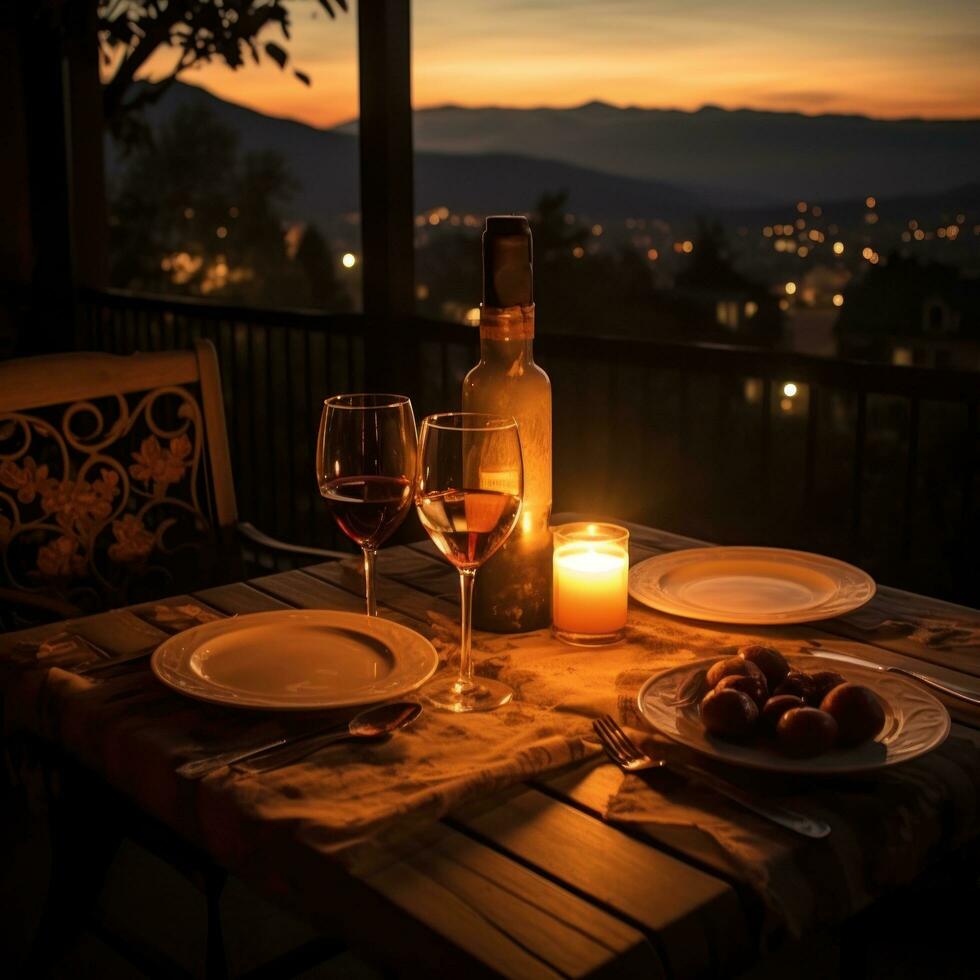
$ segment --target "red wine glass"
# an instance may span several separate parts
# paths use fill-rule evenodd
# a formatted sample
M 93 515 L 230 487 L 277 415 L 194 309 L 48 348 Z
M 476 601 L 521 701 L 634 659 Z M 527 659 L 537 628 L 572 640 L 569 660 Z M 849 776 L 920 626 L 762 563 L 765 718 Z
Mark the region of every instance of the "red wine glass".
M 400 525 L 411 507 L 417 462 L 417 434 L 411 402 L 407 396 L 383 394 L 344 394 L 325 399 L 317 440 L 316 471 L 319 489 L 340 529 L 362 549 L 364 557 L 365 591 L 367 615 L 377 616 L 374 567 L 377 549 Z

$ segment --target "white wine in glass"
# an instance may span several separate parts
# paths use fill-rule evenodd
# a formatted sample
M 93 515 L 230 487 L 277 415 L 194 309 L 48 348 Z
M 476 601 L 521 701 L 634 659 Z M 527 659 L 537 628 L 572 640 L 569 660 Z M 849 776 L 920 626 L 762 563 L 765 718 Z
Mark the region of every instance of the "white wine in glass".
M 422 421 L 415 500 L 421 523 L 441 553 L 459 570 L 461 590 L 461 636 L 459 673 L 455 678 L 439 677 L 424 689 L 425 696 L 437 707 L 457 713 L 493 709 L 509 702 L 514 692 L 501 682 L 474 676 L 471 651 L 473 585 L 478 568 L 498 550 L 514 530 L 520 514 L 523 492 L 523 461 L 517 422 L 512 418 L 472 413 L 448 413 L 425 417 Z

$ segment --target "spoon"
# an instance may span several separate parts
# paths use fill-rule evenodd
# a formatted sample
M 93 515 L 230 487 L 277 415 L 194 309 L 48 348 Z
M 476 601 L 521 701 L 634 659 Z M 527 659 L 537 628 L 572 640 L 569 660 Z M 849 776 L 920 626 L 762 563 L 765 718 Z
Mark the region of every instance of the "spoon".
M 177 774 L 188 779 L 199 779 L 221 768 L 248 761 L 250 765 L 244 771 L 258 772 L 284 764 L 281 757 L 288 755 L 289 759 L 300 758 L 314 750 L 341 740 L 370 740 L 385 736 L 407 725 L 416 719 L 423 709 L 418 702 L 402 701 L 372 706 L 359 713 L 348 722 L 296 736 L 286 736 L 246 749 L 233 750 L 186 763 L 177 768 Z M 275 765 L 255 765 L 268 762 L 267 756 L 275 756 Z

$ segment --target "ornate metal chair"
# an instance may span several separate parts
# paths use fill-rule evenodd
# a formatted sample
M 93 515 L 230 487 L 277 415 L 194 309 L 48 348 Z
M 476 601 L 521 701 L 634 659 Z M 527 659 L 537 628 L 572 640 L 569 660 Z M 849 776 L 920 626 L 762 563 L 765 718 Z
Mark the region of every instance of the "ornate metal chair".
M 284 544 L 238 521 L 216 352 L 210 341 L 198 341 L 193 350 L 120 356 L 97 353 L 71 353 L 0 362 L 0 629 L 18 628 L 239 579 L 248 563 L 274 567 L 345 556 L 341 553 Z M 208 914 L 207 976 L 226 976 L 218 903 L 225 876 L 209 859 L 133 808 L 75 764 L 40 745 L 38 754 L 56 789 L 48 798 L 54 864 L 45 921 L 35 946 L 44 953 L 65 922 L 65 910 L 86 908 L 122 835 L 136 840 L 185 874 L 206 894 Z M 287 955 L 268 975 L 284 975 L 307 967 L 338 948 L 334 939 L 318 939 Z M 100 934 L 147 971 L 160 963 L 133 938 Z
M 281 543 L 238 521 L 216 353 L 209 341 L 199 341 L 193 350 L 123 356 L 95 353 L 70 353 L 0 362 L 0 629 L 19 628 L 40 620 L 73 616 L 242 578 L 243 563 L 274 552 L 294 565 L 317 558 L 341 557 L 340 553 Z

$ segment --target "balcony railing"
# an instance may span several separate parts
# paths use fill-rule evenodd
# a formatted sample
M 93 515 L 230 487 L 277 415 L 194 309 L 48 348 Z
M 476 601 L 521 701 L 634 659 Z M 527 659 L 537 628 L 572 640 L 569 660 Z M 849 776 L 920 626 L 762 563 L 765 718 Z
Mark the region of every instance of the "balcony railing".
M 635 519 L 720 543 L 755 543 L 814 549 L 857 562 L 883 582 L 974 604 L 980 599 L 973 559 L 978 547 L 978 377 L 973 373 L 826 360 L 787 352 L 712 345 L 683 345 L 641 340 L 543 334 L 536 342 L 536 354 L 551 376 L 554 390 L 555 508 Z M 241 516 L 283 538 L 335 545 L 335 531 L 320 504 L 313 475 L 313 442 L 324 395 L 364 388 L 372 379 L 371 365 L 397 349 L 397 375 L 419 414 L 458 406 L 462 376 L 477 357 L 476 330 L 417 318 L 387 324 L 385 333 L 364 316 L 264 310 L 110 291 L 84 291 L 79 298 L 79 346 L 121 353 L 186 346 L 201 336 L 214 342 L 221 362 L 227 420 Z

